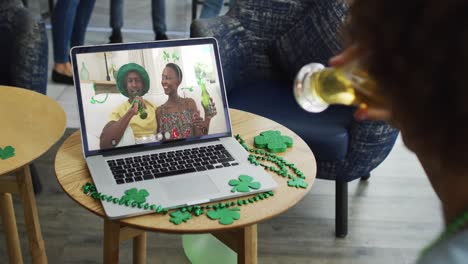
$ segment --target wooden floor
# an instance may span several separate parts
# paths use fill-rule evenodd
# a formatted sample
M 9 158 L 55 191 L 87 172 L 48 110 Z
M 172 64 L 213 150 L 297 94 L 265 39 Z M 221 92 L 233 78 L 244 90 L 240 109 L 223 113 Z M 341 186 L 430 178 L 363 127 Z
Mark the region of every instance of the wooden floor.
M 440 205 L 415 157 L 407 150 L 399 140 L 388 158 L 373 173 L 368 182 L 353 181 L 349 186 L 349 235 L 344 239 L 337 239 L 334 235 L 334 182 L 317 180 L 311 191 L 300 203 L 284 214 L 258 225 L 258 249 L 259 263 L 274 264 L 279 263 L 360 264 L 373 263 L 385 264 L 413 263 L 419 251 L 433 239 L 442 228 Z M 54 176 L 53 161 L 57 149 L 52 149 L 36 162 L 44 188 L 43 193 L 37 196 L 39 215 L 49 263 L 102 263 L 102 243 L 103 221 L 79 206 L 63 193 Z M 148 237 L 148 263 L 189 263 L 184 254 L 180 235 L 175 235 L 150 233 Z M 140 41 L 153 39 L 149 9 L 149 1 L 125 1 L 139 4 L 131 6 L 131 11 L 126 11 L 125 28 L 138 30 L 124 32 L 124 38 L 128 41 Z M 167 1 L 168 30 L 174 34 L 187 34 L 190 11 L 189 0 Z M 92 29 L 87 35 L 87 44 L 106 43 L 108 34 L 93 30 L 108 26 L 108 1 L 97 1 L 90 25 Z M 59 101 L 64 108 L 70 121 L 68 127 L 77 127 L 76 103 L 72 87 L 56 85 L 49 83 L 48 94 Z M 25 263 L 31 263 L 21 204 L 18 203 L 18 197 L 14 196 L 16 214 Z M 129 241 L 122 245 L 120 258 L 122 263 L 131 263 L 131 245 Z M 8 262 L 5 249 L 5 239 L 0 224 L 0 264 Z M 38 12 L 44 7 L 38 7 L 35 1 L 30 1 L 32 9 Z M 48 47 L 52 66 L 52 44 Z M 137 32 L 144 28 L 147 32 Z

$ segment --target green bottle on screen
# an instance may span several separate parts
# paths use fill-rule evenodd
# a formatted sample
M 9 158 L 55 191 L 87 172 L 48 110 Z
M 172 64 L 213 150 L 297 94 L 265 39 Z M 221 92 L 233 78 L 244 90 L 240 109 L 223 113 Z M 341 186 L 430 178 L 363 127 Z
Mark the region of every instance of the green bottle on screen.
M 201 92 L 202 105 L 204 108 L 206 117 L 207 116 L 213 116 L 213 111 L 210 98 L 210 95 L 207 90 L 206 87 L 205 82 L 201 83 L 201 88 L 202 94 Z
M 84 62 L 82 62 L 82 64 L 80 74 L 80 79 L 83 80 L 88 80 L 90 79 L 89 72 L 86 67 Z

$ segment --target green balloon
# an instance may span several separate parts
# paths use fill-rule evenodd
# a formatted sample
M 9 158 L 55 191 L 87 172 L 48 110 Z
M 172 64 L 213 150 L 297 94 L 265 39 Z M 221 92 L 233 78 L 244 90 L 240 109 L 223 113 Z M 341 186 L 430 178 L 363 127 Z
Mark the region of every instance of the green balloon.
M 227 246 L 210 234 L 199 234 L 195 235 L 183 235 L 182 240 L 184 251 L 188 259 L 194 264 L 217 264 L 221 263 L 226 264 L 233 264 L 237 263 L 237 254 Z

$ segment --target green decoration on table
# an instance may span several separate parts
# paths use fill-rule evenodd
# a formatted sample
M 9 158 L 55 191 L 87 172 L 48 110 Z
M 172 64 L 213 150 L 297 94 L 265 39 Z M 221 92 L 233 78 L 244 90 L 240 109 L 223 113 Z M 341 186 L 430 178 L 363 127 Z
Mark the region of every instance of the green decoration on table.
M 301 188 L 307 188 L 308 185 L 309 184 L 302 179 L 300 178 L 296 178 L 288 180 L 288 186 L 292 187 Z
M 170 214 L 171 218 L 169 221 L 177 225 L 181 224 L 182 222 L 186 222 L 192 218 L 192 214 L 191 213 L 186 211 L 184 213 L 181 209 Z
M 11 146 L 9 145 L 2 149 L 1 147 L 0 150 L 0 159 L 5 160 L 14 156 L 15 156 L 15 149 Z
M 240 175 L 238 179 L 240 180 L 233 179 L 228 182 L 229 186 L 234 186 L 234 188 L 232 188 L 231 192 L 237 192 L 235 191 L 242 192 L 249 192 L 251 188 L 252 189 L 259 189 L 261 186 L 260 182 L 252 182 L 253 178 L 249 176 L 245 175 Z
M 137 188 L 133 188 L 128 190 L 125 191 L 125 195 L 121 198 L 121 200 L 128 201 L 133 201 L 137 203 L 138 204 L 144 203 L 146 201 L 146 197 L 150 195 L 146 189 L 140 189 L 139 192 Z
M 233 223 L 235 219 L 236 220 L 240 219 L 240 214 L 239 212 L 240 208 L 225 208 L 227 207 L 216 210 L 212 210 L 207 212 L 207 216 L 211 219 L 214 220 L 218 220 L 219 218 L 219 224 L 225 225 L 229 225 Z
M 288 162 L 281 157 L 275 155 L 262 149 L 258 149 L 250 148 L 245 144 L 245 141 L 238 133 L 235 137 L 238 142 L 243 146 L 245 150 L 251 153 L 248 158 L 249 162 L 257 166 L 262 166 L 265 170 L 269 170 L 274 172 L 280 176 L 290 179 L 300 179 L 305 180 L 305 176 L 300 170 L 296 168 L 294 164 Z M 293 185 L 288 184 L 288 186 L 293 187 L 297 187 L 306 188 L 308 184 L 304 181 L 299 181 L 290 183 Z M 261 161 L 265 161 L 265 160 L 273 163 L 277 165 L 277 169 L 275 166 L 269 166 L 263 163 L 258 162 Z M 296 178 L 293 174 L 290 174 L 288 168 L 297 176 Z M 253 153 L 258 154 L 260 155 L 254 155 Z
M 268 130 L 270 131 L 267 131 L 261 132 L 259 136 L 255 136 L 254 139 L 254 145 L 258 148 L 266 148 L 271 152 L 275 153 L 278 152 L 282 152 L 286 151 L 287 147 L 291 147 L 293 145 L 293 141 L 291 137 L 280 135 L 282 134 L 278 131 Z

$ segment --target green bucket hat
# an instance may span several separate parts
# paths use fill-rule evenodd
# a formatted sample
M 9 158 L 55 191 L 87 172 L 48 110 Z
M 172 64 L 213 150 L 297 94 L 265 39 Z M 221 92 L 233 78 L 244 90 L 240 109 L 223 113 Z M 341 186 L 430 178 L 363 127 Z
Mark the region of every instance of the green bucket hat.
M 149 89 L 150 83 L 149 76 L 146 70 L 141 66 L 135 63 L 129 63 L 120 67 L 117 73 L 117 78 L 116 76 L 117 83 L 117 87 L 121 94 L 122 94 L 127 97 L 129 97 L 127 93 L 126 84 L 126 77 L 129 72 L 134 71 L 138 73 L 141 77 L 144 85 L 143 90 L 143 95 L 147 93 Z

